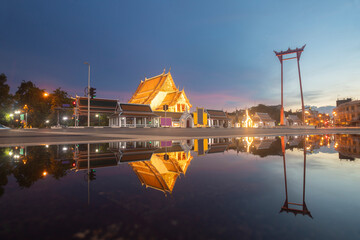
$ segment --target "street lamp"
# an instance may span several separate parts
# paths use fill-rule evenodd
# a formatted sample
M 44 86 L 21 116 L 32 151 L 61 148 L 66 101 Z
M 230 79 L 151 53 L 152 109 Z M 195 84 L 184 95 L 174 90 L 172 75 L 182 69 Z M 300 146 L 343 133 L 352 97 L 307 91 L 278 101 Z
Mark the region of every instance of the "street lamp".
M 96 114 L 95 117 L 98 118 L 98 124 L 100 127 L 100 115 L 98 114 Z
M 46 92 L 44 92 L 43 96 L 46 97 L 48 97 L 50 95 Z
M 25 111 L 25 117 L 26 127 L 28 127 L 28 122 L 27 117 L 29 108 L 28 107 L 26 103 L 23 108 Z
M 84 62 L 84 64 L 88 65 L 88 87 L 87 91 L 88 103 L 88 127 L 90 127 L 90 64 L 88 62 Z
M 68 120 L 68 118 L 69 117 L 65 116 L 63 118 L 64 121 Z

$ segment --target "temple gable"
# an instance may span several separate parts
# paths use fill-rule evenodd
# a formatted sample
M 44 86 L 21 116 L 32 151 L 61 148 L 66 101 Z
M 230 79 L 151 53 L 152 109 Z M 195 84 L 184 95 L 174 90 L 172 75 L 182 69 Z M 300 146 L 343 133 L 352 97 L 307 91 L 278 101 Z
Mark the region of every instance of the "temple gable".
M 185 90 L 179 91 L 174 82 L 170 72 L 166 73 L 164 72 L 163 74 L 141 81 L 138 87 L 132 97 L 129 101 L 129 103 L 144 104 L 150 104 L 151 108 L 157 111 L 163 111 L 163 106 L 168 104 L 169 108 L 168 111 L 173 112 L 183 112 L 190 109 L 192 106 L 189 101 L 184 91 Z

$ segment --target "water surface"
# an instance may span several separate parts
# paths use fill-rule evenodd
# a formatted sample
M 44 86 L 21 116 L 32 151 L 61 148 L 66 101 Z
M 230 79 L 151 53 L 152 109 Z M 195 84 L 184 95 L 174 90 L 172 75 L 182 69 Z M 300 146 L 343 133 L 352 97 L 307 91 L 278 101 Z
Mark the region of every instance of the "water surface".
M 357 220 L 357 213 L 360 208 L 359 179 L 360 135 L 313 135 L 309 136 L 222 138 L 208 139 L 191 139 L 184 141 L 164 141 L 116 142 L 96 144 L 77 144 L 0 148 L 0 239 L 236 239 L 360 239 L 360 230 Z

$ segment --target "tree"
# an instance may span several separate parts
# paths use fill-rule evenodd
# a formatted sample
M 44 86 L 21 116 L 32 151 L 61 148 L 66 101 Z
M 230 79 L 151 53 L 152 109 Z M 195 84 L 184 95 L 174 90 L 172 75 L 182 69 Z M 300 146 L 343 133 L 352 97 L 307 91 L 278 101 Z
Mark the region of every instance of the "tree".
M 63 104 L 69 104 L 71 107 L 72 100 L 66 91 L 62 90 L 60 89 L 62 88 L 58 88 L 50 95 L 51 103 L 51 113 L 49 117 L 49 119 L 52 125 L 56 125 L 58 116 L 58 111 L 63 115 L 70 116 L 74 113 L 72 108 L 66 109 L 59 109 L 62 108 Z
M 5 74 L 3 73 L 1 74 L 0 75 L 0 124 L 4 124 L 5 125 L 9 124 L 10 120 L 9 115 L 11 113 L 13 101 L 13 97 L 10 93 L 10 88 L 8 84 L 6 84 L 7 80 L 7 78 Z
M 35 127 L 44 127 L 46 119 L 50 113 L 50 102 L 49 98 L 45 98 L 44 95 L 45 91 L 37 87 L 33 82 L 29 81 L 25 81 L 23 80 L 17 91 L 15 95 L 16 105 L 17 109 L 22 109 L 25 115 L 27 112 L 27 125 Z

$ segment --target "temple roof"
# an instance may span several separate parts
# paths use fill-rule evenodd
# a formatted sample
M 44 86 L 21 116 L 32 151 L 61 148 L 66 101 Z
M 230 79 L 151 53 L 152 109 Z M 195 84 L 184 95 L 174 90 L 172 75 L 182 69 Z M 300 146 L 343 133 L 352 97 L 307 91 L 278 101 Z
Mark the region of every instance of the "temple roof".
M 289 120 L 296 121 L 301 121 L 298 117 L 297 115 L 288 115 L 287 119 Z
M 300 52 L 304 51 L 304 49 L 306 45 L 306 44 L 301 47 L 302 48 L 290 49 L 290 47 L 285 51 L 280 51 L 278 52 L 274 50 L 274 53 L 277 55 L 275 56 L 287 55 L 285 54 L 290 54 L 298 52 Z
M 175 84 L 172 79 L 170 72 L 166 73 L 164 72 L 163 74 L 147 79 L 145 77 L 145 80 L 140 82 L 140 83 L 137 89 L 130 100 L 129 99 L 129 103 L 133 103 L 150 104 L 152 99 L 154 98 L 159 91 L 163 88 L 166 81 L 168 81 L 167 87 L 167 91 L 177 92 L 178 90 L 175 85 Z
M 168 107 L 175 105 L 182 94 L 191 108 L 191 105 L 183 89 L 181 92 L 176 86 L 174 82 L 170 72 L 167 73 L 163 72 L 162 74 L 148 79 L 146 77 L 144 81 L 141 81 L 135 92 L 132 97 L 129 101 L 129 103 L 146 104 L 151 104 L 153 99 L 156 97 L 159 92 L 163 92 L 167 93 L 165 97 L 162 102 L 156 110 L 162 111 L 162 106 L 166 104 L 170 106 Z
M 153 113 L 151 108 L 150 105 L 138 104 L 131 104 L 125 103 L 121 103 L 119 104 L 120 108 L 120 114 L 121 116 L 136 117 L 142 117 L 140 116 L 149 117 L 157 117 L 159 116 Z
M 217 119 L 222 120 L 222 119 L 226 120 L 230 120 L 229 119 L 224 111 L 220 110 L 212 110 L 206 109 L 205 111 L 209 114 L 209 118 L 213 119 Z
M 142 185 L 166 192 L 172 193 L 177 177 L 181 174 L 185 174 L 190 163 L 192 159 L 191 153 L 185 154 L 187 153 L 183 152 L 170 152 L 156 153 L 152 155 L 150 161 L 143 161 L 133 162 L 129 163 L 129 164 L 138 177 Z M 165 155 L 168 155 L 168 160 L 165 160 Z
M 272 119 L 268 114 L 269 113 L 264 113 L 256 112 L 254 117 L 253 120 L 254 121 L 270 122 L 274 122 L 276 121 Z

